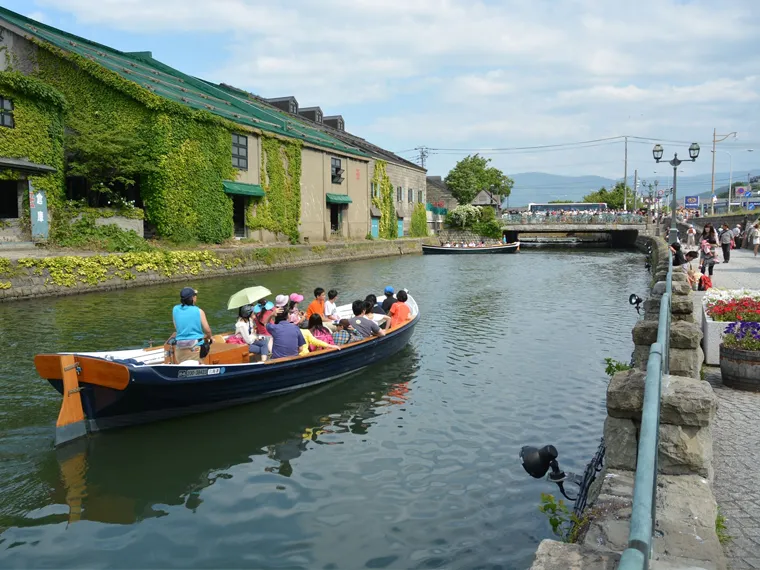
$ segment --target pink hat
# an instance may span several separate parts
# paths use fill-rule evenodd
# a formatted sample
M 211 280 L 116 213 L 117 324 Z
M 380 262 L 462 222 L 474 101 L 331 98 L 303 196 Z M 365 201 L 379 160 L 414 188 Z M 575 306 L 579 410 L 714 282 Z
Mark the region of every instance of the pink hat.
M 277 295 L 275 301 L 275 306 L 279 307 L 283 307 L 287 304 L 289 299 L 287 295 Z
M 291 299 L 289 300 L 298 303 L 302 302 L 304 300 L 304 296 L 297 293 L 292 293 L 289 298 Z

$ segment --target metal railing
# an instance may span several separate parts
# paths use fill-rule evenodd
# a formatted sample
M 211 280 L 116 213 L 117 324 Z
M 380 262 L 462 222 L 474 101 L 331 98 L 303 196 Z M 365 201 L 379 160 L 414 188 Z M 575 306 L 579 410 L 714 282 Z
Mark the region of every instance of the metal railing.
M 574 224 L 601 224 L 612 223 L 641 224 L 646 223 L 646 217 L 634 214 L 579 214 L 575 215 L 569 214 L 502 214 L 502 220 L 506 222 L 522 224 L 549 224 L 553 223 Z
M 656 516 L 656 500 L 660 412 L 662 380 L 663 375 L 669 373 L 669 360 L 672 288 L 672 254 L 669 249 L 669 266 L 666 279 L 666 290 L 661 299 L 658 326 L 657 341 L 651 345 L 647 367 L 634 486 L 628 545 L 621 557 L 618 570 L 645 570 L 649 567 Z

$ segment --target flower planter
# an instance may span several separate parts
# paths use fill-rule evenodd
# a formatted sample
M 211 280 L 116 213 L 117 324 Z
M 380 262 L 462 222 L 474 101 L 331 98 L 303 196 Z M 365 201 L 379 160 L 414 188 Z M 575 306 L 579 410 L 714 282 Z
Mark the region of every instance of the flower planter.
M 712 320 L 708 315 L 704 304 L 702 307 L 702 331 L 703 333 L 702 346 L 704 354 L 704 364 L 716 366 L 720 363 L 720 348 L 723 336 L 723 332 L 730 322 L 716 321 Z
M 735 389 L 742 390 L 760 392 L 760 351 L 753 351 L 727 348 L 721 343 L 719 349 L 721 374 L 724 385 Z

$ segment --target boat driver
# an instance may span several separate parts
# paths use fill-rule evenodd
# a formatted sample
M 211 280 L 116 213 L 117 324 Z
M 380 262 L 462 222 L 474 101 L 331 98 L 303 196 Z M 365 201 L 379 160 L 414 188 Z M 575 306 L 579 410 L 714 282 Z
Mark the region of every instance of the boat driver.
M 175 329 L 174 338 L 176 339 L 175 356 L 176 363 L 197 364 L 206 356 L 211 343 L 212 333 L 204 311 L 196 305 L 198 291 L 190 287 L 184 287 L 180 293 L 180 304 L 174 306 L 172 312 Z

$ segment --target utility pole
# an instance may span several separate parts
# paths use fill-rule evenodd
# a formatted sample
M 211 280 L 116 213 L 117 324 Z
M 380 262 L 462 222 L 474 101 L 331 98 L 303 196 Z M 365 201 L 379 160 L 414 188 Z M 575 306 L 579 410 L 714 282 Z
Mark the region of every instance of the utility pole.
M 627 147 L 628 139 L 625 135 L 625 145 L 624 168 L 624 211 L 627 210 L 627 155 L 628 145 Z
M 636 201 L 638 184 L 637 169 L 635 169 L 634 176 L 634 185 L 633 187 L 634 191 L 633 200 L 633 209 L 635 212 L 636 206 Z
M 414 149 L 419 151 L 419 157 L 418 159 L 422 168 L 425 168 L 426 164 L 426 159 L 429 155 L 429 151 L 428 148 L 423 146 L 424 147 L 417 147 Z
M 712 171 L 711 194 L 711 215 L 714 214 L 715 194 L 715 166 L 716 144 L 720 142 L 733 135 L 736 139 L 736 132 L 732 132 L 726 135 L 717 135 L 717 131 L 714 127 L 712 151 Z M 718 140 L 718 136 L 723 137 Z M 729 189 L 729 197 L 730 195 L 730 187 Z

